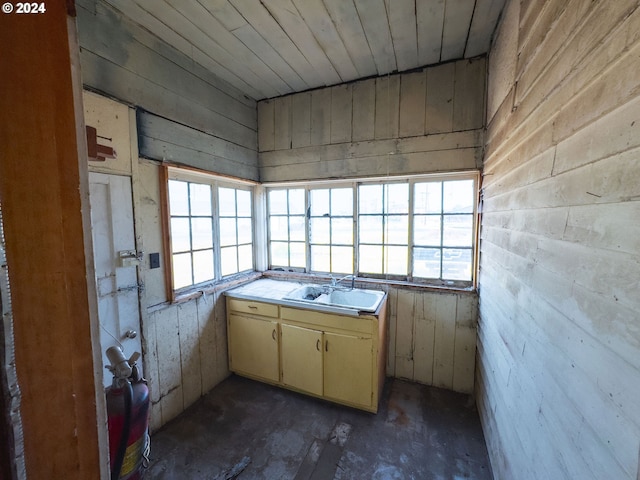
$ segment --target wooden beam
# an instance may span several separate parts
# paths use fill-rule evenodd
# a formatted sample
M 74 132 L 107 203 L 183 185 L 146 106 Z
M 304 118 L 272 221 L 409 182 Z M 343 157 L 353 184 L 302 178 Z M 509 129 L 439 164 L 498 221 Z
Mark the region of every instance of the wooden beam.
M 5 146 L 0 167 L 0 190 L 14 323 L 15 362 L 21 394 L 20 410 L 24 435 L 24 457 L 28 478 L 98 479 L 107 477 L 107 460 L 105 403 L 101 382 L 98 342 L 97 304 L 94 280 L 89 213 L 87 155 L 81 93 L 78 46 L 74 20 L 64 5 L 74 10 L 72 2 L 47 2 L 46 13 L 27 15 L 5 14 L 0 32 L 0 45 L 14 45 L 3 52 L 3 74 L 0 79 L 0 89 L 7 94 L 0 96 L 0 144 Z

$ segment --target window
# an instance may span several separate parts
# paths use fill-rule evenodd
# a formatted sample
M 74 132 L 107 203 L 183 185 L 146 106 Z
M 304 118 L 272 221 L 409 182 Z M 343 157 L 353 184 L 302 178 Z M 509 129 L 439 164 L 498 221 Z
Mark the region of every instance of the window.
M 440 285 L 469 286 L 474 280 L 478 176 L 476 172 L 463 174 L 427 175 L 383 181 L 338 181 L 290 188 L 268 187 L 269 244 L 270 268 L 297 269 L 314 273 L 356 274 L 363 277 L 382 278 Z
M 353 273 L 354 264 L 353 203 L 353 188 L 324 188 L 322 189 L 311 189 L 310 195 L 309 236 L 311 264 L 311 270 L 317 272 L 333 272 L 347 274 Z
M 250 186 L 230 184 L 228 180 L 212 176 L 174 168 L 166 168 L 163 183 L 166 187 L 167 227 L 171 241 L 167 261 L 169 268 L 168 282 L 171 286 L 171 296 L 176 291 L 184 292 L 197 285 L 215 282 L 225 277 L 253 269 L 252 191 Z
M 268 196 L 269 222 L 269 231 L 270 245 L 269 250 L 272 268 L 290 267 L 304 269 L 306 265 L 306 194 L 305 189 L 297 188 L 295 189 L 284 189 L 270 190 Z

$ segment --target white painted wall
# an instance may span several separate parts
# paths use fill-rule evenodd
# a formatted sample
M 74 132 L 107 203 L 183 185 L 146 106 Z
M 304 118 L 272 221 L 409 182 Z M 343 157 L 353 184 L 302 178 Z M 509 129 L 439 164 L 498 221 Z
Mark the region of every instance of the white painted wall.
M 481 244 L 477 399 L 496 479 L 637 479 L 640 438 L 640 196 L 640 9 L 636 0 L 608 2 L 537 0 L 529 2 L 509 2 L 489 57 L 488 122 L 483 191 L 484 199 Z

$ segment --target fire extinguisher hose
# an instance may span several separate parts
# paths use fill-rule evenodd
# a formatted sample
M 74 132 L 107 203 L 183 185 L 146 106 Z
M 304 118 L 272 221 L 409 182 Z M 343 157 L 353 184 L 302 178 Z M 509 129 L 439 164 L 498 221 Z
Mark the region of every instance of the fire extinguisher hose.
M 124 418 L 122 434 L 121 436 L 111 474 L 111 480 L 118 480 L 119 478 L 127 447 L 127 443 L 130 435 L 131 424 L 133 388 L 130 381 L 125 381 L 126 384 L 124 388 Z

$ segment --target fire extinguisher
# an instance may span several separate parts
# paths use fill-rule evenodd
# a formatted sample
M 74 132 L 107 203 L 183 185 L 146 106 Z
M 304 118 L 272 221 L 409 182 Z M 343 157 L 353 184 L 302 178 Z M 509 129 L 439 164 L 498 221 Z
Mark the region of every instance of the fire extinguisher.
M 128 361 L 119 347 L 113 346 L 107 349 L 106 353 L 111 365 L 106 367 L 113 375 L 113 383 L 106 391 L 106 398 L 108 421 L 111 480 L 141 480 L 148 465 L 149 443 L 148 427 L 149 400 L 149 391 L 145 380 L 140 377 L 139 370 L 136 362 L 140 355 L 137 351 Z

